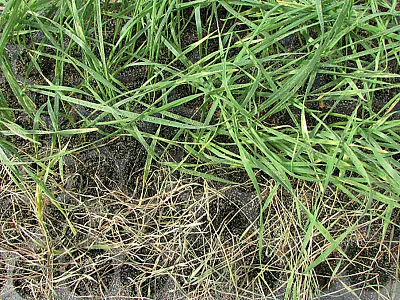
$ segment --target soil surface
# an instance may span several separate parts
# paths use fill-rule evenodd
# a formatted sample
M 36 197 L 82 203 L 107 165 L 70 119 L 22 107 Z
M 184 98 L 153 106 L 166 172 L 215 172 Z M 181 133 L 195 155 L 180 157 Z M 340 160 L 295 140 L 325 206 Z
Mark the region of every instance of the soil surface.
M 280 245 L 280 235 L 291 231 L 280 228 L 278 223 L 270 223 L 269 241 L 276 241 L 264 246 L 261 257 L 258 251 L 258 236 L 250 235 L 249 228 L 258 226 L 260 204 L 245 172 L 228 168 L 204 168 L 204 172 L 243 184 L 240 188 L 221 183 L 212 183 L 213 195 L 207 204 L 203 198 L 206 191 L 203 180 L 180 174 L 166 174 L 163 163 L 169 161 L 179 162 L 187 154 L 181 147 L 170 147 L 165 154 L 166 144 L 160 142 L 154 151 L 162 155 L 162 161 L 154 161 L 144 186 L 143 181 L 147 155 L 146 149 L 133 137 L 114 136 L 103 138 L 115 128 L 102 125 L 97 132 L 66 139 L 71 148 L 87 146 L 64 157 L 64 179 L 58 178 L 53 183 L 57 190 L 56 199 L 64 207 L 77 230 L 77 235 L 72 235 L 62 213 L 50 202 L 45 204 L 44 213 L 48 237 L 54 250 L 51 257 L 46 257 L 41 246 L 46 244 L 31 205 L 22 195 L 0 198 L 0 214 L 11 222 L 1 225 L 5 242 L 1 249 L 0 284 L 2 299 L 45 299 L 48 294 L 35 294 L 44 279 L 49 273 L 57 281 L 51 284 L 58 295 L 57 299 L 186 299 L 184 294 L 196 293 L 198 278 L 192 274 L 213 268 L 215 272 L 206 279 L 210 282 L 230 282 L 222 249 L 240 249 L 240 255 L 229 258 L 244 286 L 230 286 L 209 286 L 209 295 L 196 295 L 204 298 L 229 299 L 251 285 L 262 273 L 264 284 L 258 290 L 268 294 L 286 280 L 281 270 L 285 261 L 280 253 L 296 249 L 295 245 Z M 335 252 L 315 269 L 320 289 L 326 294 L 322 299 L 333 299 L 335 292 L 342 289 L 343 285 L 329 280 L 339 265 L 347 285 L 356 286 L 361 292 L 366 286 L 370 288 L 361 299 L 376 299 L 371 287 L 393 284 L 393 274 L 386 273 L 399 262 L 399 244 L 378 242 L 382 239 L 399 241 L 400 231 L 398 227 L 389 225 L 386 236 L 376 235 L 372 227 L 360 230 L 358 240 L 344 240 L 342 247 L 344 253 Z M 7 52 L 19 85 L 27 87 L 32 84 L 46 84 L 41 75 L 31 67 L 28 54 L 35 45 L 47 42 L 42 35 L 35 35 L 25 50 L 11 43 L 7 45 Z M 357 108 L 353 101 L 328 101 L 308 102 L 306 107 L 322 116 L 329 111 L 336 114 L 325 119 L 326 124 L 342 121 Z M 25 129 L 33 129 L 33 122 L 21 108 L 3 74 L 0 74 L 0 89 L 18 124 Z M 99 118 L 99 113 L 80 106 L 65 105 L 62 110 L 59 126 L 64 129 L 72 129 L 71 124 Z M 115 76 L 127 91 L 140 87 L 147 78 L 147 69 L 141 66 L 128 68 Z M 266 124 L 294 126 L 295 121 L 300 119 L 300 112 L 295 106 L 264 119 Z M 374 93 L 371 108 L 373 112 L 380 112 L 387 102 L 400 92 L 399 88 L 381 90 Z M 201 99 L 195 99 L 187 104 L 174 108 L 173 113 L 199 121 Z M 320 216 L 332 214 L 339 210 L 357 209 L 357 203 L 340 194 Z M 288 194 L 282 191 L 282 197 L 286 197 L 286 206 L 274 205 L 276 212 L 264 211 L 264 219 L 272 221 L 272 214 L 290 217 L 297 213 Z M 77 71 L 66 65 L 63 86 L 79 87 L 83 80 Z M 333 78 L 318 72 L 312 91 L 329 92 Z M 196 25 L 189 21 L 182 39 L 184 48 L 197 41 Z M 55 61 L 43 58 L 37 62 L 46 77 L 53 81 Z M 303 44 L 299 36 L 293 35 L 280 41 L 283 47 L 293 52 Z M 192 94 L 189 87 L 181 86 L 168 95 L 169 102 Z M 27 93 L 38 108 L 49 100 L 44 96 L 27 89 Z M 174 138 L 180 129 L 161 126 L 159 136 L 168 139 Z M 141 131 L 154 134 L 160 127 L 148 122 L 143 122 L 138 125 Z M 25 140 L 15 137 L 4 138 L 29 153 Z M 396 208 L 391 217 L 393 224 L 400 224 L 400 212 Z M 399 65 L 393 61 L 388 64 L 391 73 L 399 74 Z M 41 141 L 44 148 L 52 143 L 51 137 L 43 135 Z M 209 54 L 219 46 L 210 42 L 204 51 Z M 50 130 L 52 125 L 49 117 L 43 114 L 42 121 Z M 361 118 L 367 118 L 370 112 L 360 109 L 356 115 Z M 199 60 L 199 53 L 194 51 L 187 57 L 193 61 Z M 145 110 L 145 106 L 138 105 L 131 110 L 139 113 Z M 311 130 L 315 119 L 308 114 L 307 120 Z M 182 247 L 188 247 L 187 257 L 180 257 Z M 160 53 L 160 61 L 169 62 L 170 58 Z M 214 265 L 205 267 L 212 254 Z M 260 176 L 261 185 L 271 179 Z M 337 232 L 343 231 L 344 224 L 338 223 Z M 175 221 L 180 218 L 185 223 L 178 226 Z M 4 186 L 10 178 L 4 173 Z M 28 236 L 33 236 L 38 243 L 34 244 Z M 173 67 L 184 68 L 178 61 Z M 399 114 L 394 114 L 391 119 L 399 119 Z M 400 102 L 392 110 L 400 110 Z M 232 142 L 228 137 L 220 143 Z M 311 199 L 313 195 L 304 195 L 305 199 Z M 219 24 L 213 23 L 210 31 Z M 184 287 L 184 293 L 179 292 L 180 287 Z M 242 297 L 258 297 L 253 294 Z M 207 20 L 204 10 L 202 18 Z M 377 220 L 376 229 L 381 226 Z M 263 264 L 269 270 L 262 270 Z M 166 274 L 175 274 L 174 278 Z M 184 14 L 191 15 L 189 10 Z

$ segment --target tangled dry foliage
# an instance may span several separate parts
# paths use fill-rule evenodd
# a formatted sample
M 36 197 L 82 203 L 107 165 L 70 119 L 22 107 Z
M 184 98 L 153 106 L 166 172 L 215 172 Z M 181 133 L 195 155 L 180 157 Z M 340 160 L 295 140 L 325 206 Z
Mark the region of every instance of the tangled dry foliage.
M 0 207 L 2 268 L 1 285 L 4 293 L 17 293 L 27 299 L 133 299 L 215 299 L 259 299 L 283 297 L 289 289 L 296 289 L 299 299 L 307 299 L 338 281 L 352 289 L 353 293 L 367 285 L 378 291 L 389 278 L 399 278 L 399 246 L 392 241 L 398 240 L 399 230 L 394 226 L 382 227 L 382 219 L 372 216 L 385 213 L 378 203 L 370 208 L 375 214 L 363 212 L 362 198 L 358 204 L 342 193 L 330 189 L 322 195 L 317 186 L 299 182 L 296 187 L 297 199 L 282 189 L 274 189 L 274 181 L 265 181 L 262 193 L 264 203 L 260 204 L 249 184 L 234 187 L 170 173 L 161 167 L 150 175 L 148 187 L 131 195 L 117 189 L 109 189 L 93 174 L 96 187 L 89 190 L 77 183 L 81 177 L 79 172 L 68 174 L 63 185 L 52 181 L 53 191 L 77 234 L 74 234 L 59 209 L 44 198 L 42 222 L 38 220 L 35 190 L 35 182 L 26 180 L 22 189 L 13 184 L 5 168 L 1 167 Z M 337 249 L 324 258 L 323 252 L 336 242 L 351 224 L 357 224 L 355 230 L 338 245 L 334 245 Z M 316 225 L 310 226 L 309 219 L 299 207 L 300 203 L 309 209 L 328 232 L 319 232 Z M 305 272 L 308 265 L 322 257 L 321 262 L 309 273 Z M 399 211 L 394 211 L 397 215 L 391 218 L 393 223 L 399 221 Z M 264 226 L 260 237 L 260 220 Z

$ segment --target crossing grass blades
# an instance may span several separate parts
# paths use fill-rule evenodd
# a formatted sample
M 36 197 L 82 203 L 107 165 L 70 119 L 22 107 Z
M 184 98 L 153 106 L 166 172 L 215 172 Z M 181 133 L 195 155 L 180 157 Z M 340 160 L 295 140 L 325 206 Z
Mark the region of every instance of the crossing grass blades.
M 204 0 L 74 1 L 11 0 L 3 3 L 0 19 L 0 222 L 1 226 L 0 295 L 25 299 L 310 299 L 327 294 L 361 296 L 370 291 L 390 299 L 389 284 L 399 279 L 400 169 L 399 107 L 400 97 L 400 3 L 395 0 L 335 1 L 308 0 L 298 1 L 208 1 Z

